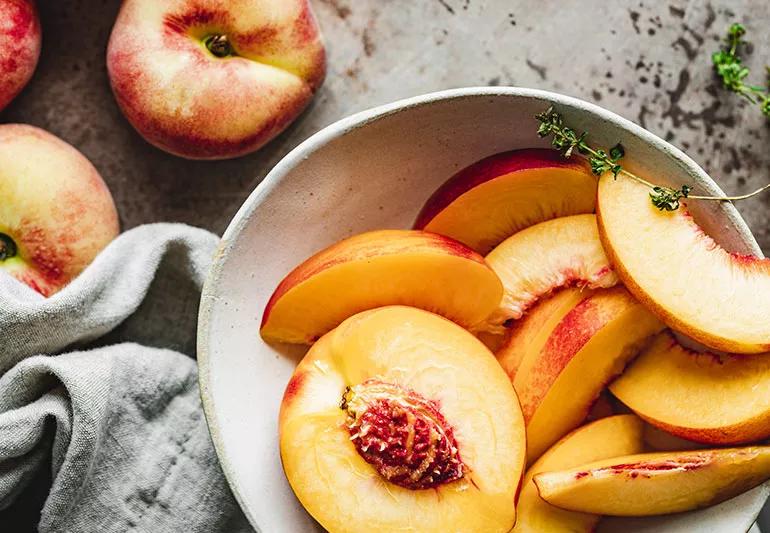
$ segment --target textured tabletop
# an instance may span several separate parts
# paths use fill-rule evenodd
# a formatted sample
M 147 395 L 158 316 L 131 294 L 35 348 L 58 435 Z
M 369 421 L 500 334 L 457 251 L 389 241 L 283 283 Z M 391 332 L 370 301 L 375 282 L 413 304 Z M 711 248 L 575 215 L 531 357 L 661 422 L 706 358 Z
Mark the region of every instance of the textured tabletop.
M 393 100 L 445 88 L 480 85 L 510 85 L 548 89 L 593 101 L 645 127 L 684 149 L 730 193 L 746 192 L 770 179 L 769 127 L 759 112 L 718 88 L 710 64 L 710 56 L 731 21 L 745 21 L 755 51 L 747 57 L 755 78 L 762 77 L 764 61 L 770 62 L 770 3 L 766 0 L 685 1 L 527 0 L 313 0 L 329 50 L 329 78 L 310 109 L 287 131 L 259 153 L 238 160 L 223 162 L 189 162 L 167 155 L 146 144 L 123 120 L 108 87 L 104 56 L 109 33 L 120 3 L 116 0 L 39 1 L 44 30 L 44 45 L 40 66 L 30 87 L 0 117 L 1 122 L 24 122 L 42 126 L 74 144 L 94 162 L 115 194 L 124 229 L 152 221 L 182 221 L 221 232 L 247 195 L 281 157 L 306 137 L 347 114 Z M 739 204 L 764 250 L 770 253 L 769 194 Z

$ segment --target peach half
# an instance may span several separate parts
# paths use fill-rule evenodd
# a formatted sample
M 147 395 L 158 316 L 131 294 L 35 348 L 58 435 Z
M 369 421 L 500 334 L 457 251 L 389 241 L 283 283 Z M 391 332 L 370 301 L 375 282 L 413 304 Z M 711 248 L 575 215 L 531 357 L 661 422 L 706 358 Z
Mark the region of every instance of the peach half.
M 585 163 L 576 157 L 567 159 L 552 149 L 523 149 L 496 154 L 475 163 L 458 172 L 439 188 L 428 200 L 417 217 L 415 228 L 450 236 L 464 243 L 481 254 L 486 254 L 505 239 L 522 229 L 549 219 L 581 213 L 591 213 L 595 210 L 596 180 Z
M 717 504 L 753 488 L 770 478 L 770 446 L 658 453 L 632 455 L 599 461 L 571 469 L 537 474 L 534 478 L 540 496 L 552 505 L 572 511 L 616 516 L 643 516 L 668 514 L 692 510 Z
M 512 332 L 504 347 L 498 352 L 497 357 L 504 369 L 516 367 L 511 378 L 521 404 L 527 429 L 527 453 L 530 464 L 560 438 L 583 422 L 606 384 L 620 374 L 626 364 L 652 336 L 665 327 L 621 286 L 596 291 L 581 299 L 577 288 L 558 294 L 553 298 L 534 308 Z M 541 326 L 529 327 L 530 322 Z
M 588 424 L 572 432 L 551 447 L 526 473 L 517 509 L 517 521 L 513 533 L 569 533 L 592 532 L 601 517 L 596 515 L 567 511 L 550 505 L 541 498 L 533 481 L 534 476 L 542 472 L 563 469 L 608 458 L 641 453 L 643 449 L 642 429 L 643 425 L 640 419 L 633 415 L 615 415 Z
M 334 533 L 368 531 L 386 532 L 417 531 L 509 532 L 515 522 L 515 503 L 524 467 L 525 434 L 521 411 L 511 384 L 489 350 L 469 332 L 440 316 L 411 307 L 389 306 L 357 314 L 320 339 L 300 362 L 286 389 L 279 417 L 281 458 L 286 476 L 300 502 L 324 528 Z
M 661 334 L 626 370 L 610 387 L 614 395 L 646 421 L 672 434 L 685 439 L 712 444 L 742 444 L 767 438 L 770 434 L 770 355 L 721 355 L 694 352 L 683 347 L 669 334 Z
M 265 308 L 261 328 L 263 338 L 270 341 L 298 343 L 311 343 L 357 312 L 386 305 L 400 304 L 413 306 L 440 314 L 465 327 L 471 327 L 482 321 L 499 306 L 502 295 L 502 286 L 497 276 L 486 264 L 483 258 L 464 245 L 450 238 L 421 231 L 405 230 L 383 230 L 364 233 L 339 242 L 314 255 L 294 269 L 278 286 Z
M 615 180 L 611 175 L 599 179 L 597 210 L 601 238 L 611 262 L 626 286 L 633 294 L 672 328 L 715 350 L 738 353 L 758 353 L 770 350 L 770 260 L 728 253 L 699 227 L 684 207 L 674 212 L 660 211 L 650 203 L 649 188 L 626 177 Z
M 511 319 L 519 319 L 536 301 L 561 287 L 572 286 L 595 288 L 614 286 L 618 280 L 610 266 L 599 239 L 596 217 L 592 213 L 558 218 L 540 223 L 518 232 L 504 241 L 485 257 L 486 262 L 498 275 L 504 286 L 504 295 L 500 309 L 489 319 L 492 328 Z

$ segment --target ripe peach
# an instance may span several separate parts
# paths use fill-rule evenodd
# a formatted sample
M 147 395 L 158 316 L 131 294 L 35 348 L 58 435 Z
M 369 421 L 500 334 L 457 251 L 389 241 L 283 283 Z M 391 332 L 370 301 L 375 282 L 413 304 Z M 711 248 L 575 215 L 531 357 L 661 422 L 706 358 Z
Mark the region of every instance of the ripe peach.
M 565 470 L 538 473 L 534 478 L 540 496 L 550 504 L 572 511 L 617 516 L 646 516 L 682 512 L 717 504 L 753 488 L 770 478 L 770 446 L 640 454 L 607 459 Z
M 599 520 L 599 516 L 592 514 L 577 513 L 560 509 L 549 504 L 540 497 L 533 480 L 534 476 L 542 472 L 563 469 L 603 459 L 643 452 L 642 428 L 644 424 L 635 415 L 615 415 L 591 423 L 581 427 L 568 434 L 555 444 L 532 465 L 524 477 L 523 487 L 517 508 L 517 521 L 513 533 L 567 533 L 592 532 Z
M 100 175 L 90 162 L 73 147 L 49 133 L 32 126 L 17 124 L 0 125 L 0 249 L 0 267 L 45 296 L 49 296 L 58 291 L 79 274 L 118 233 L 118 218 L 111 195 Z
M 595 207 L 596 179 L 583 161 L 578 158 L 566 159 L 552 149 L 523 149 L 493 155 L 459 171 L 438 189 L 426 203 L 419 214 L 414 227 L 449 236 L 460 241 L 482 254 L 486 254 L 505 239 L 524 228 L 556 217 L 593 212 Z
M 289 273 L 278 286 L 265 308 L 260 332 L 266 340 L 282 342 L 311 343 L 355 313 L 381 306 L 395 304 L 410 305 L 438 313 L 466 327 L 470 327 L 484 320 L 499 305 L 502 295 L 502 285 L 494 272 L 487 266 L 482 257 L 457 241 L 438 235 L 414 230 L 383 230 L 364 233 L 339 242 L 314 255 Z
M 595 214 L 584 214 L 558 218 L 537 224 L 521 231 L 506 239 L 486 256 L 485 260 L 501 279 L 504 289 L 504 297 L 500 308 L 490 319 L 492 328 L 509 320 L 521 318 L 528 308 L 541 298 L 562 287 L 571 286 L 594 288 L 607 288 L 615 285 L 618 281 L 609 264 L 600 242 Z
M 601 238 L 611 262 L 629 291 L 668 325 L 714 350 L 738 353 L 756 353 L 770 351 L 770 260 L 732 254 L 723 249 L 699 227 L 683 207 L 674 212 L 661 212 L 651 204 L 647 187 L 630 179 L 621 178 L 616 180 L 610 175 L 602 177 L 599 181 L 597 211 Z M 699 283 L 693 282 L 693 273 L 697 273 Z
M 523 473 L 525 442 L 522 415 L 510 382 L 491 354 L 475 337 L 452 322 L 426 311 L 402 306 L 392 306 L 366 311 L 348 319 L 313 345 L 297 368 L 286 389 L 280 412 L 280 448 L 284 470 L 293 490 L 306 509 L 326 529 L 335 533 L 364 531 L 393 532 L 409 530 L 424 532 L 508 532 L 516 521 L 514 504 Z
M 34 0 L 0 0 L 0 110 L 4 109 L 21 91 L 31 78 L 37 65 L 41 48 L 41 29 L 36 6 Z
M 550 301 L 544 302 L 543 311 L 536 307 L 522 321 L 522 325 L 513 331 L 505 346 L 496 354 L 504 369 L 515 367 L 512 382 L 519 398 L 527 427 L 527 455 L 530 463 L 561 437 L 584 421 L 594 403 L 607 383 L 620 373 L 625 365 L 652 336 L 663 329 L 663 325 L 622 287 L 596 290 L 585 298 L 573 297 L 575 289 L 563 296 L 557 295 Z M 554 302 L 574 304 L 565 312 L 563 304 L 554 312 Z M 541 327 L 528 327 L 528 321 Z
M 646 421 L 674 435 L 688 440 L 712 444 L 741 444 L 764 439 L 770 436 L 770 358 L 767 354 L 757 355 L 722 355 L 694 352 L 683 347 L 669 333 L 663 333 L 609 386 L 614 395 Z
M 165 3 L 152 0 L 124 0 L 109 41 L 107 63 L 112 88 L 121 109 L 129 121 L 146 140 L 161 149 L 190 159 L 219 159 L 237 157 L 258 149 L 285 129 L 309 103 L 325 76 L 325 53 L 317 24 L 308 0 L 173 0 Z

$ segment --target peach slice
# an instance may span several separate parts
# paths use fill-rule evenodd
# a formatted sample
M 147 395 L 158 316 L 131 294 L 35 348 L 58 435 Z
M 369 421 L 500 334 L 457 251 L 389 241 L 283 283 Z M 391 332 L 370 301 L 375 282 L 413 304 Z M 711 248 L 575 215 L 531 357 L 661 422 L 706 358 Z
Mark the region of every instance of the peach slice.
M 684 439 L 712 444 L 740 444 L 770 437 L 770 357 L 766 355 L 719 355 L 693 352 L 683 347 L 669 334 L 661 334 L 626 370 L 610 387 L 614 395 L 646 421 L 668 432 Z
M 490 319 L 491 326 L 501 324 L 510 319 L 519 319 L 534 302 L 558 288 L 570 285 L 593 288 L 614 286 L 618 280 L 610 266 L 599 239 L 596 218 L 592 213 L 558 218 L 534 225 L 515 234 L 500 244 L 486 256 L 486 261 L 501 279 L 504 289 L 503 301 L 499 310 Z
M 600 517 L 592 514 L 577 513 L 560 509 L 549 504 L 541 498 L 533 481 L 535 475 L 542 472 L 563 469 L 607 458 L 641 453 L 643 449 L 642 430 L 643 424 L 640 419 L 633 415 L 615 415 L 584 426 L 567 435 L 548 450 L 526 473 L 517 509 L 517 521 L 513 533 L 572 533 L 593 531 Z
M 339 242 L 309 258 L 287 275 L 274 292 L 264 310 L 261 329 L 262 338 L 271 341 L 298 343 L 311 343 L 355 313 L 385 305 L 400 304 L 409 305 L 438 313 L 465 327 L 470 327 L 482 321 L 499 306 L 502 295 L 502 286 L 497 276 L 486 264 L 483 258 L 464 245 L 450 238 L 421 231 L 403 230 L 384 230 L 364 233 Z
M 525 435 L 521 411 L 511 384 L 489 350 L 470 333 L 442 317 L 411 307 L 389 306 L 357 314 L 320 339 L 302 360 L 286 388 L 280 412 L 280 448 L 285 473 L 297 497 L 312 516 L 327 530 L 337 532 L 377 531 L 464 532 L 508 532 L 515 522 L 514 504 L 524 468 Z
M 596 178 L 585 163 L 579 158 L 566 159 L 553 149 L 523 149 L 496 154 L 470 165 L 453 176 L 432 195 L 422 209 L 415 223 L 415 228 L 435 232 L 454 238 L 485 255 L 501 242 L 521 229 L 549 219 L 570 215 L 593 212 L 595 208 Z
M 674 212 L 661 212 L 651 204 L 647 187 L 630 179 L 614 179 L 611 175 L 602 177 L 599 182 L 597 208 L 601 239 L 609 257 L 622 281 L 633 294 L 671 327 L 715 350 L 739 353 L 758 353 L 770 350 L 770 260 L 728 253 L 703 232 L 684 207 Z
M 563 315 L 563 306 L 559 313 L 552 313 L 553 300 L 544 302 L 545 320 L 541 315 L 540 306 L 536 307 L 522 320 L 523 324 L 513 332 L 506 345 L 498 353 L 498 359 L 504 368 L 516 367 L 512 382 L 519 398 L 527 427 L 527 455 L 530 463 L 561 437 L 585 420 L 592 406 L 607 383 L 620 373 L 626 364 L 652 336 L 665 327 L 621 286 L 596 291 L 576 303 Z M 555 297 L 554 301 L 574 302 L 574 291 Z M 528 322 L 544 324 L 540 328 L 530 327 Z
M 648 423 L 645 423 L 643 432 L 644 436 L 644 441 L 648 449 L 655 451 L 686 451 L 709 448 L 709 445 L 688 440 L 678 437 L 666 432 L 659 428 Z
M 617 516 L 643 516 L 676 513 L 714 505 L 753 488 L 770 478 L 770 446 L 679 452 L 669 452 L 633 455 L 603 460 L 567 470 L 539 473 L 534 478 L 540 496 L 551 504 L 571 511 Z

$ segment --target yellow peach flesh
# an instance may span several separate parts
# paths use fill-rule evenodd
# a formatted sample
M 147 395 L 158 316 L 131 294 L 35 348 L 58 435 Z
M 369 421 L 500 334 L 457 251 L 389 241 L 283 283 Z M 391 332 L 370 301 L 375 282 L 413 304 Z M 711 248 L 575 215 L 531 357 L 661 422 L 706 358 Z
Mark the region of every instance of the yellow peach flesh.
M 770 437 L 770 358 L 769 354 L 751 355 L 720 355 L 694 352 L 682 347 L 670 334 L 661 334 L 626 370 L 610 387 L 613 394 L 642 418 L 668 432 L 685 439 L 713 444 L 740 444 Z
M 604 460 L 565 470 L 537 474 L 534 479 L 541 497 L 553 505 L 573 511 L 616 516 L 646 516 L 682 512 L 717 504 L 759 485 L 770 477 L 770 447 L 754 447 L 631 455 Z
M 580 159 L 567 159 L 550 149 L 523 149 L 494 155 L 466 167 L 442 185 L 426 203 L 415 224 L 415 228 L 439 233 L 456 239 L 482 254 L 486 254 L 502 241 L 522 229 L 549 219 L 583 213 L 591 213 L 595 210 L 596 179 Z
M 605 176 L 599 182 L 597 209 L 601 237 L 609 258 L 624 283 L 634 295 L 671 327 L 715 350 L 739 353 L 757 353 L 770 350 L 770 260 L 730 254 L 703 232 L 683 207 L 674 212 L 659 211 L 650 201 L 648 188 L 628 178 Z
M 650 337 L 662 329 L 663 325 L 640 304 L 622 287 L 599 290 L 570 309 L 552 329 L 538 332 L 539 339 L 546 338 L 539 349 L 528 347 L 528 338 L 513 339 L 509 346 L 522 347 L 526 352 L 521 356 L 505 354 L 521 361 L 512 381 L 519 397 L 527 426 L 528 461 L 532 462 L 562 436 L 579 425 L 586 417 L 592 405 L 608 382 L 621 372 L 626 363 L 636 354 Z
M 534 225 L 515 234 L 504 241 L 486 256 L 487 263 L 499 275 L 504 287 L 504 296 L 500 309 L 490 318 L 491 328 L 510 319 L 519 319 L 534 302 L 558 288 L 569 285 L 593 288 L 607 288 L 617 284 L 617 277 L 611 269 L 599 239 L 595 215 L 584 214 L 559 218 Z
M 304 507 L 327 529 L 334 532 L 381 531 L 386 532 L 404 531 L 441 532 L 452 530 L 487 532 L 508 532 L 515 520 L 514 500 L 521 481 L 525 444 L 521 411 L 510 383 L 490 352 L 468 332 L 449 321 L 431 313 L 409 307 L 393 306 L 360 313 L 342 323 L 339 327 L 320 339 L 302 360 L 287 388 L 280 412 L 280 443 L 282 460 L 288 480 Z M 406 387 L 437 403 L 448 423 L 453 427 L 462 459 L 469 470 L 465 477 L 427 490 L 411 490 L 389 483 L 361 457 L 351 442 L 340 402 L 347 386 L 354 386 L 372 378 Z
M 384 230 L 365 233 L 340 242 L 311 257 L 289 274 L 281 283 L 265 308 L 261 331 L 263 338 L 272 341 L 300 343 L 311 343 L 347 318 L 360 311 L 393 304 L 409 305 L 440 314 L 466 327 L 470 327 L 482 321 L 498 306 L 502 296 L 502 286 L 496 275 L 478 254 L 454 240 L 427 232 L 404 230 Z
M 564 469 L 607 458 L 639 453 L 643 451 L 642 423 L 635 415 L 614 415 L 586 425 L 572 432 L 551 447 L 526 473 L 517 509 L 517 521 L 513 533 L 573 533 L 593 531 L 600 517 L 596 515 L 567 511 L 550 505 L 541 498 L 533 481 L 535 475 L 542 472 Z

